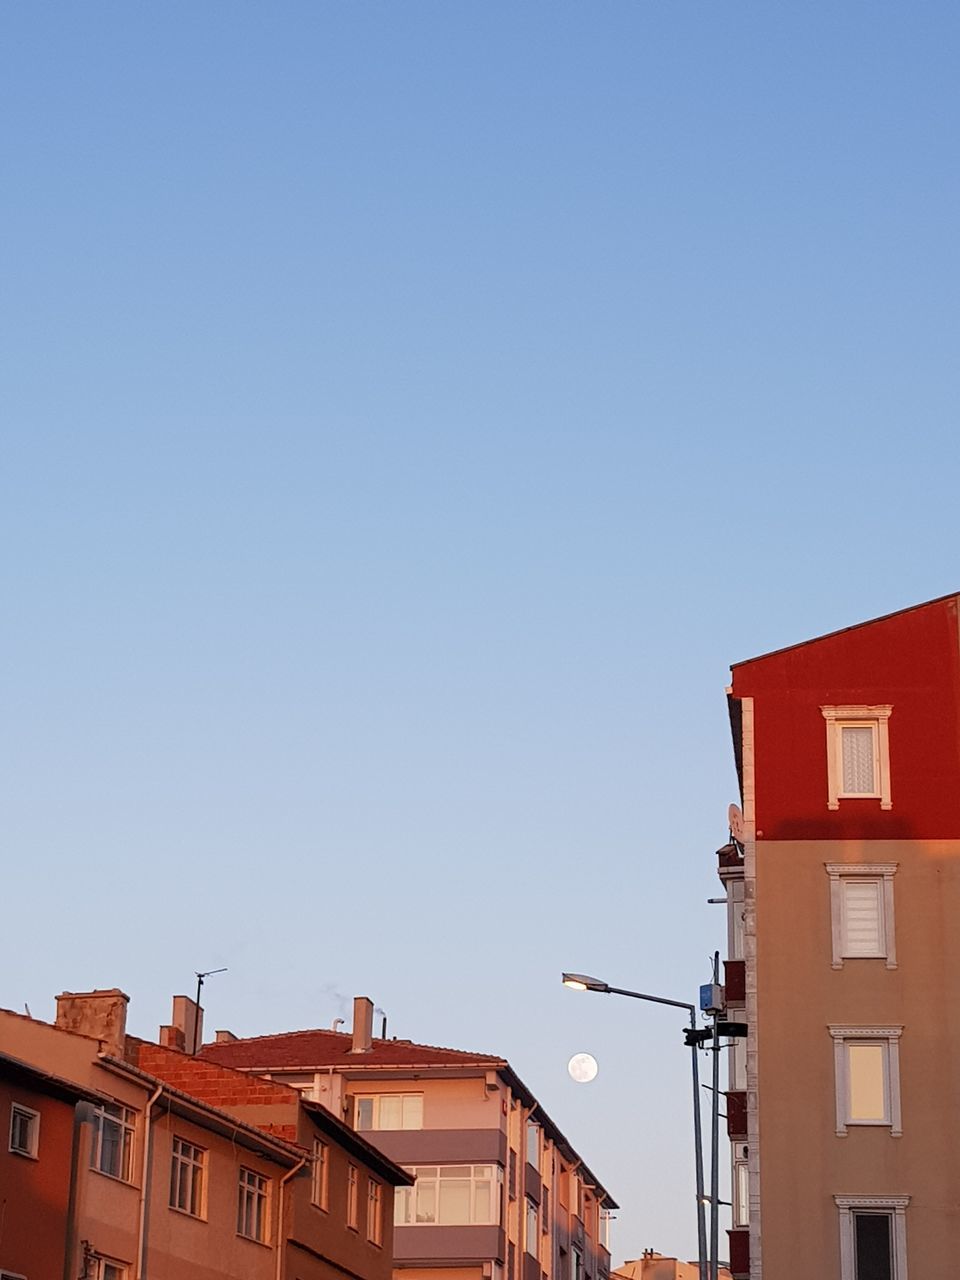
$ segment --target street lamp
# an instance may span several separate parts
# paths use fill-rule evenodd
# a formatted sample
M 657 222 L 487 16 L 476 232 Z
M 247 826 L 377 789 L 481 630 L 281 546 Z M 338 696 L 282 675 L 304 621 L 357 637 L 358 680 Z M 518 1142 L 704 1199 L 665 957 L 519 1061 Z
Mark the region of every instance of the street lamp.
M 562 976 L 563 985 L 576 990 L 618 995 L 684 1009 L 689 1013 L 690 1027 L 685 1033 L 685 1043 L 691 1048 L 692 1062 L 693 1109 L 695 1156 L 699 1280 L 708 1280 L 705 1205 L 703 1170 L 702 1137 L 698 1051 L 706 1039 L 714 1035 L 710 1028 L 700 1029 L 697 1025 L 697 1008 L 692 1004 L 611 986 L 600 979 L 587 975 L 565 972 Z

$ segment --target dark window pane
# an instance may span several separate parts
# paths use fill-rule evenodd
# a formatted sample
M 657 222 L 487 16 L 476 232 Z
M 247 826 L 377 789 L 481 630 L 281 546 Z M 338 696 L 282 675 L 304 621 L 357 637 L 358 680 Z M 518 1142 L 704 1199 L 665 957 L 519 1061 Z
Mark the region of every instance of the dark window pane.
M 855 1218 L 856 1262 L 856 1280 L 892 1280 L 891 1219 L 888 1214 L 866 1213 L 856 1213 Z

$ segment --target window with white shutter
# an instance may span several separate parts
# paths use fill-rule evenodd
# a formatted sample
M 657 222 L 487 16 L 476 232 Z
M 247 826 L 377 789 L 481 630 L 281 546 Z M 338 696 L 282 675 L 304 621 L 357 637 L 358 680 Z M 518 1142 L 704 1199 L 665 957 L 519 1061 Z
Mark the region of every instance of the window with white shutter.
M 858 864 L 832 863 L 825 866 L 830 879 L 832 934 L 832 966 L 840 969 L 846 959 L 884 958 L 887 968 L 896 968 L 893 879 L 898 864 Z
M 883 928 L 882 880 L 858 877 L 841 878 L 842 903 L 841 952 L 843 957 L 876 957 L 885 955 Z

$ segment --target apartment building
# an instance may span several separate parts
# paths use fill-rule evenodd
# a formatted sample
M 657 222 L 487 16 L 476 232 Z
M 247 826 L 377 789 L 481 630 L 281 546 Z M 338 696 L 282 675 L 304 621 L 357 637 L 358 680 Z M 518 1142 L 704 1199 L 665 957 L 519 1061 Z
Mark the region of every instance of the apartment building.
M 212 1280 L 242 1277 L 246 1280 L 389 1280 L 393 1264 L 389 1248 L 394 1188 L 410 1179 L 358 1134 L 292 1088 L 200 1062 L 176 1048 L 151 1045 L 125 1034 L 127 997 L 118 990 L 60 995 L 56 1025 L 0 1010 L 0 1043 L 9 1051 L 0 1060 L 0 1133 L 8 1134 L 7 1149 L 0 1158 L 0 1194 L 6 1209 L 0 1234 L 0 1276 L 36 1280 L 63 1276 L 65 1280 Z M 176 1015 L 197 1014 L 193 1002 L 177 997 L 174 1025 L 165 1029 L 168 1042 L 184 1044 L 188 1030 Z
M 951 1274 L 960 1233 L 960 929 L 960 597 L 948 596 L 735 665 L 728 694 L 741 805 L 732 811 L 732 841 L 719 854 L 719 872 L 728 892 L 727 1004 L 750 1028 L 744 1051 L 733 1050 L 727 1111 L 733 1158 L 734 1220 L 730 1250 L 734 1276 L 787 1280 L 811 1274 L 830 1280 L 904 1280 Z
M 353 1031 L 311 1030 L 241 1040 L 224 1031 L 202 1051 L 203 1059 L 291 1085 L 344 1119 L 411 1174 L 416 1185 L 398 1190 L 393 1244 L 396 1274 L 406 1280 L 607 1280 L 611 1266 L 605 1230 L 615 1202 L 504 1058 L 372 1036 L 373 1003 L 362 996 L 355 1001 Z

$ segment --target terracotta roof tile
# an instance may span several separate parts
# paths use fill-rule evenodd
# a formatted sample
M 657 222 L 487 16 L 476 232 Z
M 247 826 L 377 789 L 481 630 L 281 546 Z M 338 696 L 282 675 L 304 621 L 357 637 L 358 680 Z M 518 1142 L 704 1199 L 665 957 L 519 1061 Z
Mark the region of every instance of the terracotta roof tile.
M 201 1056 L 204 1060 L 235 1068 L 267 1070 L 273 1068 L 343 1066 L 457 1066 L 477 1064 L 493 1067 L 506 1065 L 504 1060 L 495 1056 L 415 1043 L 407 1040 L 373 1040 L 370 1051 L 353 1054 L 350 1034 L 319 1029 L 282 1033 L 202 1046 Z

